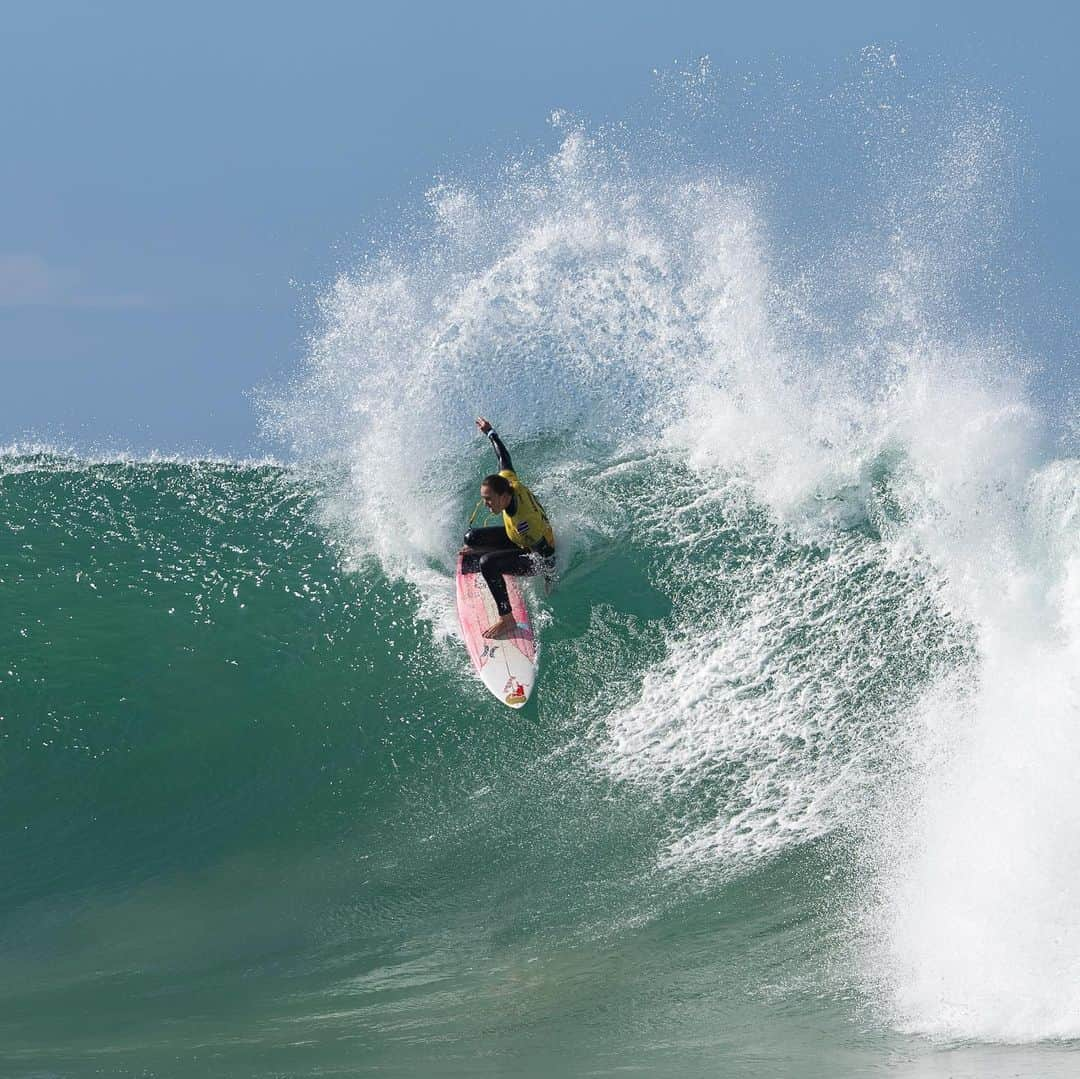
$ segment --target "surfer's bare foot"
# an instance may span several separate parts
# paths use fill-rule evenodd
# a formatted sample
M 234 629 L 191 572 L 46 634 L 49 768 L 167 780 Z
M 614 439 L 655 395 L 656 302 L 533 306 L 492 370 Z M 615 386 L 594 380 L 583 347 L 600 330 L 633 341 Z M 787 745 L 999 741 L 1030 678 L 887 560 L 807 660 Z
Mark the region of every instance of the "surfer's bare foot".
M 483 637 L 491 639 L 499 637 L 515 628 L 516 624 L 512 612 L 502 616 L 486 630 L 483 633 Z

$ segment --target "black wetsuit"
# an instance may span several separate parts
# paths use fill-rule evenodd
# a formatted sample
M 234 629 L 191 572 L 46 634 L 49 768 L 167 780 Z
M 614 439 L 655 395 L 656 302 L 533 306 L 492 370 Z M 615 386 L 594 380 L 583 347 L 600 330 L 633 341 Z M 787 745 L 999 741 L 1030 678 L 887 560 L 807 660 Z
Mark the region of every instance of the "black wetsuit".
M 500 615 L 511 614 L 511 606 L 503 575 L 530 576 L 542 573 L 546 576 L 553 573 L 555 550 L 553 544 L 543 535 L 530 547 L 526 548 L 512 540 L 505 525 L 488 527 L 470 528 L 464 536 L 465 546 L 480 549 L 474 554 L 468 554 L 463 558 L 462 569 L 465 573 L 481 572 L 494 598 Z M 500 472 L 509 472 L 517 483 L 509 453 L 493 428 L 488 434 L 499 461 Z M 525 492 L 523 496 L 515 494 L 506 512 L 512 516 L 517 513 L 516 497 L 530 498 L 538 506 L 528 489 L 519 484 Z

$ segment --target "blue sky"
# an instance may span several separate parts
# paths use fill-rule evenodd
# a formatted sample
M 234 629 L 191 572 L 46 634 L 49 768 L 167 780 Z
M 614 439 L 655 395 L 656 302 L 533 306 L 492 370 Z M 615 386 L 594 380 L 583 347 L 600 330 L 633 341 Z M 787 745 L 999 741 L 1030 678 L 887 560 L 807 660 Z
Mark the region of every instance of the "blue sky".
M 1066 5 L 956 5 L 603 3 L 275 4 L 49 3 L 8 5 L 0 36 L 0 276 L 0 444 L 35 439 L 79 447 L 245 455 L 261 450 L 250 390 L 294 370 L 301 357 L 311 293 L 418 199 L 436 176 L 478 169 L 522 146 L 551 143 L 549 113 L 561 107 L 594 124 L 621 117 L 649 96 L 656 70 L 708 54 L 714 68 L 781 62 L 793 74 L 838 64 L 869 43 L 885 43 L 916 63 L 928 57 L 994 90 L 1023 124 L 1030 149 L 1031 254 L 1057 304 L 1074 295 L 1080 280 L 1080 126 L 1075 113 L 1078 16 Z M 1075 360 L 1074 322 L 1058 317 L 1042 344 L 1062 371 Z

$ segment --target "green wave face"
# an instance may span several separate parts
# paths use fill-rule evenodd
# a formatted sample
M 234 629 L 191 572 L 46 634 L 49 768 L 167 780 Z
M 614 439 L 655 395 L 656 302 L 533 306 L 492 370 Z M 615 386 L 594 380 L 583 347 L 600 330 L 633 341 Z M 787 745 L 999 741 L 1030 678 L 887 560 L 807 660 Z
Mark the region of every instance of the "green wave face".
M 967 640 L 940 611 L 922 573 L 887 566 L 868 523 L 835 533 L 829 546 L 785 536 L 734 482 L 704 504 L 695 476 L 661 455 L 626 460 L 614 474 L 582 462 L 604 497 L 634 510 L 617 533 L 579 545 L 549 606 L 534 596 L 543 623 L 542 683 L 521 717 L 499 709 L 470 674 L 460 645 L 417 617 L 418 592 L 370 562 L 348 569 L 316 517 L 320 495 L 283 468 L 204 463 L 87 463 L 50 454 L 4 458 L 0 573 L 9 617 L 3 627 L 4 1056 L 10 1065 L 82 1075 L 99 1066 L 240 1074 L 395 1066 L 430 1074 L 489 1073 L 545 1074 L 622 1054 L 644 1072 L 672 1059 L 687 1075 L 763 1008 L 774 1017 L 805 998 L 822 949 L 844 955 L 837 899 L 847 893 L 846 849 L 877 783 L 895 773 L 901 710 L 938 671 L 965 663 Z M 848 975 L 833 974 L 825 1021 L 843 1026 Z M 784 1021 L 764 1060 L 783 1060 L 798 1032 Z M 673 1028 L 686 1043 L 672 1058 L 660 1043 Z M 846 1049 L 853 1067 L 871 1047 Z M 563 452 L 538 443 L 536 460 Z M 637 1031 L 625 1045 L 625 1014 Z

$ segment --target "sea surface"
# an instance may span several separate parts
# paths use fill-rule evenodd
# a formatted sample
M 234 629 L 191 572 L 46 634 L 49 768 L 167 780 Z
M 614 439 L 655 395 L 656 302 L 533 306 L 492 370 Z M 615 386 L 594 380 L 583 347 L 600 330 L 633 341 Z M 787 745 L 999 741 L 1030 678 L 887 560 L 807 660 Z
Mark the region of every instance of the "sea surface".
M 7 447 L 0 465 L 0 1075 L 26 1077 L 509 1076 L 967 1077 L 1076 1076 L 1080 1065 L 1080 463 L 1043 367 L 1010 332 L 1015 140 L 999 108 L 969 91 L 912 98 L 888 53 L 869 52 L 858 77 L 812 122 L 827 136 L 811 147 L 782 107 L 754 127 L 701 72 L 677 89 L 685 137 L 590 127 L 555 113 L 553 150 L 515 157 L 484 177 L 432 186 L 424 211 L 319 294 L 304 368 L 258 402 L 276 455 L 252 462 L 79 452 L 52 445 Z M 538 690 L 521 713 L 501 707 L 473 676 L 454 624 L 453 555 L 493 456 L 471 421 L 490 417 L 556 525 L 561 573 L 553 594 L 529 593 L 542 641 Z M 793 173 L 845 176 L 818 217 L 780 194 Z M 694 139 L 704 127 L 720 134 L 707 154 Z

